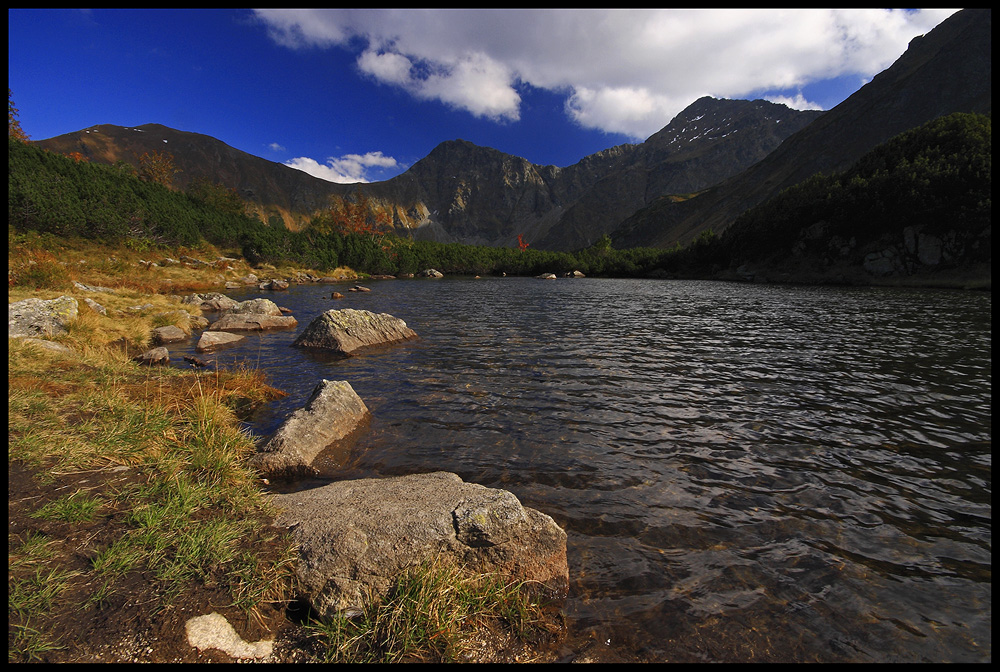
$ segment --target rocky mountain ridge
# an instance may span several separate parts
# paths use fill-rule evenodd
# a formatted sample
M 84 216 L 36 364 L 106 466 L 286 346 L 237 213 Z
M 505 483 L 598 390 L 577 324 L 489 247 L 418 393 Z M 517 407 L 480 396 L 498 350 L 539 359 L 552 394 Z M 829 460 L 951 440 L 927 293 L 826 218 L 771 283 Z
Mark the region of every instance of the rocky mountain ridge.
M 866 153 L 894 136 L 955 111 L 991 115 L 991 9 L 965 9 L 953 15 L 925 36 L 915 38 L 899 59 L 853 95 L 792 136 L 766 158 L 693 199 L 678 203 L 660 200 L 629 217 L 611 236 L 617 248 L 640 245 L 663 246 L 689 243 L 708 229 L 720 234 L 743 212 L 816 173 L 831 173 L 844 170 Z
M 327 182 L 290 167 L 237 150 L 212 137 L 152 124 L 134 127 L 101 125 L 35 143 L 46 149 L 65 154 L 78 152 L 91 161 L 112 164 L 120 160 L 136 166 L 140 154 L 156 151 L 170 153 L 180 171 L 174 178 L 175 187 L 184 189 L 195 179 L 206 178 L 236 190 L 264 222 L 277 216 L 289 229 L 302 229 L 314 213 L 328 206 L 332 196 L 350 197 L 362 190 L 374 206 L 389 214 L 399 234 L 421 240 L 497 246 L 515 246 L 519 234 L 541 249 L 571 250 L 587 246 L 631 214 L 665 192 L 702 190 L 762 159 L 786 137 L 821 114 L 797 111 L 766 101 L 717 100 L 706 96 L 694 103 L 646 143 L 618 145 L 591 155 L 564 168 L 534 164 L 522 158 L 462 140 L 444 141 L 404 173 L 384 182 L 347 185 Z

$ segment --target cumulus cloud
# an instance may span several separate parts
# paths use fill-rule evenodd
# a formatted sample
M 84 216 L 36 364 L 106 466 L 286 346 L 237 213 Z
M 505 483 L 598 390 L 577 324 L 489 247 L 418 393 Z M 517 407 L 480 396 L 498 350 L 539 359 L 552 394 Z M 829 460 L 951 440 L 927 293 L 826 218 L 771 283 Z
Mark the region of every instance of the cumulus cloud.
M 816 81 L 850 74 L 869 79 L 901 56 L 911 38 L 927 32 L 956 10 L 635 10 L 375 10 L 272 9 L 256 11 L 274 41 L 293 49 L 338 48 L 356 51 L 359 71 L 384 85 L 400 87 L 418 99 L 435 100 L 478 116 L 509 123 L 520 119 L 523 87 L 530 86 L 566 95 L 565 113 L 579 125 L 645 139 L 698 97 L 740 98 L 761 90 L 800 91 L 781 100 L 793 106 L 815 107 L 801 96 L 801 88 Z
M 366 183 L 371 181 L 367 175 L 372 169 L 385 168 L 395 168 L 399 165 L 395 158 L 386 156 L 380 151 L 366 153 L 365 155 L 349 154 L 339 157 L 330 157 L 324 165 L 311 158 L 305 157 L 299 157 L 286 161 L 284 165 L 300 170 L 318 178 L 337 183 Z
M 792 97 L 784 96 L 767 96 L 766 98 L 769 102 L 786 105 L 790 108 L 798 110 L 823 110 L 822 106 L 817 103 L 809 101 L 800 93 Z

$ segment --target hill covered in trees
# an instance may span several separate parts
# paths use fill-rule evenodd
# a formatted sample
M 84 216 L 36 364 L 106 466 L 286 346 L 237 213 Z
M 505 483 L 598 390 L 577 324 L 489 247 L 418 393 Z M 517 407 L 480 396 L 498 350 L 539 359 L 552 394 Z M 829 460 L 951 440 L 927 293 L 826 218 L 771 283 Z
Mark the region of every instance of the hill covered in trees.
M 899 135 L 866 154 L 846 170 L 832 175 L 817 174 L 742 214 L 717 242 L 718 263 L 775 275 L 808 269 L 810 275 L 833 279 L 860 270 L 873 277 L 939 274 L 956 271 L 979 274 L 988 283 L 991 258 L 991 118 L 986 115 L 954 113 Z

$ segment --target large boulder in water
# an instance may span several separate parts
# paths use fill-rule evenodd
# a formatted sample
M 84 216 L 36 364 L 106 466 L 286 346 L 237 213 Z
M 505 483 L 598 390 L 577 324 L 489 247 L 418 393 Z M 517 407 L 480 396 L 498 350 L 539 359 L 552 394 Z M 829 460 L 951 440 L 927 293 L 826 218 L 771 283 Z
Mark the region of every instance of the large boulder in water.
M 346 309 L 326 311 L 313 320 L 293 343 L 294 346 L 326 349 L 346 357 L 356 354 L 360 350 L 375 346 L 392 344 L 415 338 L 417 334 L 402 320 L 386 313 L 376 314 L 365 310 Z
M 322 380 L 313 391 L 307 404 L 289 417 L 251 460 L 251 464 L 261 472 L 270 476 L 291 477 L 314 472 L 311 465 L 320 452 L 347 437 L 370 418 L 369 410 L 347 381 Z
M 207 352 L 243 341 L 246 337 L 240 335 L 219 331 L 204 331 L 200 337 L 196 345 L 196 352 Z
M 280 308 L 273 301 L 263 298 L 257 298 L 237 303 L 224 311 L 227 314 L 250 314 L 280 316 L 283 314 Z
M 399 477 L 342 481 L 295 493 L 275 495 L 274 502 L 280 510 L 274 524 L 291 529 L 299 549 L 298 578 L 314 610 L 326 617 L 357 612 L 368 595 L 382 599 L 406 569 L 435 561 L 451 562 L 481 573 L 494 573 L 533 585 L 551 597 L 564 598 L 569 590 L 565 531 L 548 515 L 526 507 L 510 492 L 467 483 L 454 473 L 437 472 Z

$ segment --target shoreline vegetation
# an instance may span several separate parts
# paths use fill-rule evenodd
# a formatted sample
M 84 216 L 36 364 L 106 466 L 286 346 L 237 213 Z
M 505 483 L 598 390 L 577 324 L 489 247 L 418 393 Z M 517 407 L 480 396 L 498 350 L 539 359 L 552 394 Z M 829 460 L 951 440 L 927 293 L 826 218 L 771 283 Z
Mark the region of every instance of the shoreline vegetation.
M 423 567 L 400 579 L 395 599 L 372 605 L 361 617 L 346 621 L 321 621 L 295 602 L 295 549 L 290 537 L 270 525 L 274 513 L 264 484 L 245 459 L 255 452 L 253 438 L 240 430 L 239 417 L 284 394 L 269 383 L 264 372 L 252 370 L 212 371 L 138 365 L 132 357 L 148 348 L 153 328 L 172 324 L 191 333 L 186 311 L 199 310 L 179 301 L 183 295 L 207 290 L 224 291 L 225 282 L 252 272 L 285 279 L 303 268 L 250 268 L 244 261 L 232 261 L 227 268 L 188 265 L 150 266 L 139 252 L 83 242 L 58 244 L 10 234 L 8 268 L 19 280 L 9 284 L 9 301 L 70 295 L 80 300 L 80 312 L 65 334 L 50 339 L 67 349 L 54 350 L 20 339 L 8 339 L 8 456 L 10 523 L 8 532 L 9 662 L 231 662 L 221 650 L 193 648 L 185 636 L 186 620 L 215 612 L 223 615 L 245 642 L 273 640 L 273 651 L 264 662 L 522 662 L 552 659 L 563 628 L 560 614 L 522 590 L 491 577 L 465 575 L 457 568 Z M 222 258 L 216 248 L 160 250 L 167 257 Z M 98 299 L 108 315 L 89 309 L 84 298 Z M 79 289 L 73 282 L 113 291 L 96 294 Z M 359 275 L 344 267 L 336 275 L 355 280 Z

